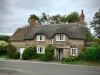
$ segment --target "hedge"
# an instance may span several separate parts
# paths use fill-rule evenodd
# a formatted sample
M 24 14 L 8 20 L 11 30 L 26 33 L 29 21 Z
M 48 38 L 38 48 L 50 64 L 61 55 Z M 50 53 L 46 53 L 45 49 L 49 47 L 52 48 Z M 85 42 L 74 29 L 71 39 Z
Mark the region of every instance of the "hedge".
M 8 58 L 13 58 L 16 51 L 16 49 L 13 45 L 9 44 L 7 47 L 7 54 Z

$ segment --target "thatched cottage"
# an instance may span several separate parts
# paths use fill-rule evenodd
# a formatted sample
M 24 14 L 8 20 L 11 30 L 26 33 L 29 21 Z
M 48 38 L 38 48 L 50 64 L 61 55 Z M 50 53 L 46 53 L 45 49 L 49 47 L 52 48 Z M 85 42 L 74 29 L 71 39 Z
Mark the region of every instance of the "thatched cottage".
M 80 22 L 78 23 L 74 23 L 62 24 L 58 24 L 50 25 L 52 24 L 46 25 L 35 25 L 36 22 L 33 18 L 31 21 L 31 26 L 22 28 L 18 28 L 9 40 L 12 45 L 14 45 L 21 54 L 21 56 L 25 48 L 29 46 L 36 45 L 37 47 L 37 53 L 44 54 L 45 52 L 45 47 L 46 49 L 47 45 L 52 44 L 52 48 L 53 46 L 55 50 L 54 53 L 54 55 L 59 59 L 57 60 L 61 60 L 63 58 L 61 57 L 66 57 L 72 55 L 78 55 L 82 50 L 84 46 L 84 40 L 86 35 L 85 31 L 84 22 L 84 17 L 85 17 L 83 13 L 83 9 L 80 17 Z

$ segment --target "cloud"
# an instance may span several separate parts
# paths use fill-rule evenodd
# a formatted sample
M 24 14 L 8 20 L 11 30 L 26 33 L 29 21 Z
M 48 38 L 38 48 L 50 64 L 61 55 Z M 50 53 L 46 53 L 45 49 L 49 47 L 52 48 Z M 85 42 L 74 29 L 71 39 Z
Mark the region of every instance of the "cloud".
M 24 26 L 22 25 L 27 25 L 28 23 L 28 19 L 31 14 L 35 14 L 39 16 L 41 15 L 41 13 L 45 12 L 47 14 L 51 15 L 60 14 L 64 15 L 65 13 L 66 15 L 70 14 L 70 13 L 75 11 L 79 13 L 80 14 L 82 9 L 84 10 L 85 16 L 85 22 L 86 20 L 89 24 L 90 21 L 92 21 L 95 11 L 96 13 L 100 8 L 100 1 L 98 0 L 92 1 L 94 0 L 72 0 L 74 1 L 68 0 L 59 0 L 61 1 L 57 0 L 9 0 L 11 1 L 7 0 L 0 0 L 0 34 L 13 34 L 17 28 Z

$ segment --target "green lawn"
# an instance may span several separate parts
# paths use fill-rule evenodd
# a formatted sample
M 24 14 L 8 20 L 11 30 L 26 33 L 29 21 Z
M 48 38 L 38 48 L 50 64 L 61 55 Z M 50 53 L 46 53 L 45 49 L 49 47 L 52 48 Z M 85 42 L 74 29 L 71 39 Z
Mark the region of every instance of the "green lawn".
M 78 60 L 80 61 L 70 62 L 62 62 L 62 64 L 67 64 L 78 65 L 82 65 L 95 66 L 100 66 L 100 60 L 98 61 L 87 62 L 83 60 Z
M 82 65 L 86 62 L 82 60 L 78 60 L 80 61 L 70 62 L 61 62 L 64 64 L 73 64 L 78 65 Z
M 0 58 L 7 58 L 7 55 L 0 55 Z

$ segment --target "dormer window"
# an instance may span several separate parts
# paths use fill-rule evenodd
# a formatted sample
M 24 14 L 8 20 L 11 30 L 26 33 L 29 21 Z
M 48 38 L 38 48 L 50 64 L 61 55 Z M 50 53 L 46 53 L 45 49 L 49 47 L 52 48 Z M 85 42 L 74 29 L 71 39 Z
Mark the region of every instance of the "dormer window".
M 57 34 L 56 37 L 56 41 L 65 41 L 65 34 Z
M 37 41 L 45 41 L 45 36 L 43 35 L 37 35 Z

